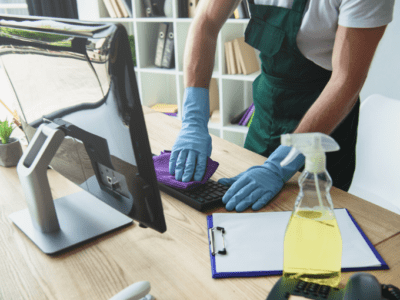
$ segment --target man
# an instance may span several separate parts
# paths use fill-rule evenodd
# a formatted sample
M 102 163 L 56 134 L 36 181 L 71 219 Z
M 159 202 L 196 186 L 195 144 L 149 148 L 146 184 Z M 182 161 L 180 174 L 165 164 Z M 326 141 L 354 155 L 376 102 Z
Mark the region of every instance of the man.
M 263 165 L 253 167 L 233 178 L 220 179 L 220 183 L 231 186 L 223 198 L 227 210 L 242 211 L 250 207 L 255 210 L 262 208 L 280 191 L 286 181 L 303 166 L 305 158 L 301 155 L 287 167 L 281 167 L 280 163 L 290 151 L 289 147 L 280 146 L 280 135 L 286 133 L 320 132 L 331 135 L 340 145 L 341 150 L 327 155 L 327 168 L 335 186 L 347 191 L 350 186 L 355 167 L 355 152 L 359 107 L 359 93 L 365 81 L 374 53 L 387 25 L 392 20 L 394 0 L 249 0 L 251 18 L 245 33 L 245 41 L 261 52 L 262 71 L 253 84 L 253 98 L 255 106 L 255 112 L 244 147 L 269 158 Z M 237 6 L 240 0 L 201 0 L 187 38 L 184 60 L 185 88 L 182 129 L 173 147 L 170 162 L 170 172 L 179 181 L 200 180 L 205 172 L 207 157 L 211 155 L 211 140 L 207 127 L 209 115 L 209 100 L 208 87 L 212 73 L 218 32 Z

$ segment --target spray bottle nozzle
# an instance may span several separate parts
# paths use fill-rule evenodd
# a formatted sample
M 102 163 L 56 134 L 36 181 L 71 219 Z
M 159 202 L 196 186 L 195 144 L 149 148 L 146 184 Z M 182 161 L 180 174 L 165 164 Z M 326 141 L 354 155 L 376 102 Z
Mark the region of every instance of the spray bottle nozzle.
M 287 165 L 297 157 L 300 152 L 306 157 L 306 161 L 305 168 L 310 172 L 317 173 L 321 172 L 325 170 L 325 152 L 330 152 L 339 150 L 340 148 L 334 139 L 327 135 L 322 133 L 300 133 L 296 134 L 287 134 L 281 135 L 281 144 L 287 146 L 293 147 L 286 158 L 281 162 L 281 166 Z

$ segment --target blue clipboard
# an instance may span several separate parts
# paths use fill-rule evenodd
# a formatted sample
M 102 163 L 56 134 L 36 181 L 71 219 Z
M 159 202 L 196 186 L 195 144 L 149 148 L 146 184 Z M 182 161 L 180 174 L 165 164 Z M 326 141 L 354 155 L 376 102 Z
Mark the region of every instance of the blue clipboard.
M 220 255 L 217 253 L 213 255 L 212 251 L 211 242 L 212 241 L 211 234 L 212 229 L 214 229 L 213 215 L 208 215 L 207 218 L 208 233 L 209 245 L 209 249 L 211 264 L 212 278 L 221 278 L 244 277 L 269 276 L 282 275 L 282 270 L 267 270 L 263 271 L 233 272 L 217 272 L 216 267 L 216 260 L 215 255 Z M 375 256 L 378 261 L 380 262 L 381 266 L 376 266 L 356 268 L 342 268 L 342 272 L 349 272 L 371 270 L 385 270 L 389 269 L 389 267 L 367 237 L 353 217 L 347 209 L 345 209 L 351 220 Z

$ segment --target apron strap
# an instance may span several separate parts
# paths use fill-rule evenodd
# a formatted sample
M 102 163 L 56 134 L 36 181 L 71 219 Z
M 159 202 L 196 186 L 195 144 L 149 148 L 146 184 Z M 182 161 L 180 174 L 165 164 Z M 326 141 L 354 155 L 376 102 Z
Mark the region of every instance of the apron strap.
M 291 10 L 298 12 L 302 14 L 303 14 L 304 10 L 306 5 L 309 0 L 294 0 L 293 3 Z M 258 7 L 256 6 L 258 5 L 254 4 L 254 0 L 243 0 L 248 2 L 250 7 L 252 6 L 254 7 Z
M 304 10 L 306 5 L 309 0 L 294 0 L 292 7 L 292 10 L 300 13 L 303 14 Z

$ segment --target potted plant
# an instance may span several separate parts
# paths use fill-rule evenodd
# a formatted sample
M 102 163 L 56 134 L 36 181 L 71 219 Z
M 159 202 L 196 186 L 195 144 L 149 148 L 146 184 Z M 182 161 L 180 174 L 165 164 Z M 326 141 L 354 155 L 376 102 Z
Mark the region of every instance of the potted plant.
M 20 143 L 18 139 L 9 137 L 15 128 L 14 124 L 8 122 L 8 120 L 4 121 L 0 121 L 0 166 L 8 167 L 17 166 L 18 162 L 22 155 L 22 148 Z

